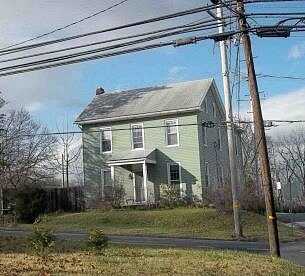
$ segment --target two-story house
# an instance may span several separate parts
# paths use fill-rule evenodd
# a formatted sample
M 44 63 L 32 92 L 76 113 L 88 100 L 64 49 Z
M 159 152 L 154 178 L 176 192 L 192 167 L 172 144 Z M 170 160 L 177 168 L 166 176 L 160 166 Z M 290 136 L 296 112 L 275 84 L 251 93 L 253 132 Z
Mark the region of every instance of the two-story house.
M 160 188 L 162 184 L 173 185 L 180 191 L 182 196 L 203 198 L 210 186 L 229 181 L 229 171 L 226 129 L 223 123 L 225 119 L 224 107 L 215 83 L 214 79 L 207 79 L 111 93 L 98 88 L 92 101 L 78 117 L 75 122 L 83 129 L 83 148 L 84 182 L 87 200 L 89 206 L 97 200 L 107 199 L 114 183 L 118 182 L 123 185 L 126 193 L 126 202 L 133 203 L 144 203 L 157 201 L 160 196 Z M 208 121 L 214 122 L 216 126 L 209 128 L 202 124 Z

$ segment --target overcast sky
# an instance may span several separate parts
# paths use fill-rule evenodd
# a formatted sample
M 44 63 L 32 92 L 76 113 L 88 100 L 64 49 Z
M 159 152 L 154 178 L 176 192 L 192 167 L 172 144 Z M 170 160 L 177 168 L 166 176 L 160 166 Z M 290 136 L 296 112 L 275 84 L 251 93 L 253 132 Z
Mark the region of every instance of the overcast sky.
M 116 57 L 20 75 L 0 78 L 0 90 L 8 103 L 7 108 L 25 107 L 39 120 L 53 130 L 56 124 L 68 117 L 71 127 L 75 118 L 89 102 L 94 95 L 96 86 L 102 86 L 107 91 L 135 88 L 181 81 L 213 77 L 215 78 L 220 91 L 222 91 L 222 83 L 220 77 L 220 63 L 218 47 L 211 40 L 195 45 L 178 48 L 162 48 L 145 52 Z M 107 7 L 120 0 L 67 0 L 63 1 L 55 0 L 11 0 L 2 2 L 0 13 L 0 25 L 1 31 L 0 48 L 32 37 L 62 26 Z M 37 41 L 38 42 L 49 39 L 93 31 L 186 9 L 197 7 L 205 2 L 200 0 L 130 0 L 120 6 L 77 25 Z M 288 75 L 305 77 L 305 33 L 298 33 L 299 36 L 285 39 L 265 39 L 253 38 L 253 49 L 257 73 L 280 75 Z M 305 81 L 262 78 L 259 81 L 260 90 L 265 92 L 267 98 L 263 103 L 263 111 L 266 119 L 305 119 Z M 67 46 L 78 45 L 85 42 L 91 42 L 117 36 L 155 29 L 191 21 L 208 16 L 202 14 L 178 19 L 122 31 L 111 34 L 95 36 L 46 48 L 46 50 Z M 302 4 L 295 3 L 291 4 L 278 4 L 276 9 L 270 4 L 263 9 L 259 4 L 248 7 L 248 11 L 261 11 L 265 10 L 282 11 L 289 9 L 291 11 L 300 10 Z M 247 83 L 243 81 L 241 95 L 243 99 L 247 99 Z M 233 45 L 231 66 L 233 67 L 235 49 Z M 242 112 L 247 112 L 247 104 L 243 101 Z

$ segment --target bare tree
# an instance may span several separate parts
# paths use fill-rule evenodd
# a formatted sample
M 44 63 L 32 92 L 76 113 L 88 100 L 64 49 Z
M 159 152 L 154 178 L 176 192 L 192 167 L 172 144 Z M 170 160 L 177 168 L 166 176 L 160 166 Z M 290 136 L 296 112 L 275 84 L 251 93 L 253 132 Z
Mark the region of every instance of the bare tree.
M 257 152 L 254 133 L 251 124 L 247 123 L 242 123 L 244 124 L 240 124 L 241 132 L 241 143 L 243 156 L 242 163 L 243 161 L 242 167 L 244 176 L 246 180 L 255 183 L 256 187 L 256 191 L 259 192 L 261 191 L 260 182 Z
M 0 171 L 0 182 L 1 190 L 9 188 L 12 189 L 18 189 L 28 184 L 36 183 L 53 177 L 53 172 L 49 170 L 47 164 L 53 153 L 56 140 L 53 136 L 48 135 L 48 130 L 39 123 L 34 121 L 28 112 L 22 109 L 8 112 L 2 119 L 1 124 Z
M 281 162 L 284 166 L 296 180 L 300 183 L 302 191 L 302 195 L 305 196 L 305 131 L 303 128 L 299 128 L 299 129 L 291 131 L 289 134 L 281 136 L 278 142 L 278 152 L 281 159 L 280 163 Z
M 82 148 L 79 144 L 79 137 L 73 133 L 69 132 L 68 125 L 61 130 L 58 126 L 57 129 L 58 129 L 57 144 L 56 142 L 57 151 L 55 152 L 51 161 L 51 167 L 56 170 L 57 174 L 61 174 L 62 178 L 62 187 L 70 187 L 71 179 L 72 177 L 74 182 L 78 185 L 82 185 L 82 173 L 81 152 Z

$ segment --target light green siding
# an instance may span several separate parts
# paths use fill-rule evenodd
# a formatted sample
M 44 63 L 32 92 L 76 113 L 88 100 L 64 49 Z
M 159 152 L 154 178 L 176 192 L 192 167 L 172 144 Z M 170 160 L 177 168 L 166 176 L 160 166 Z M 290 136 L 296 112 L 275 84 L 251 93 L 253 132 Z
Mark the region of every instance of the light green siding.
M 159 185 L 168 182 L 167 163 L 172 162 L 179 162 L 181 167 L 181 178 L 182 186 L 189 196 L 196 195 L 201 197 L 201 178 L 198 133 L 198 115 L 194 113 L 167 117 L 160 117 L 155 119 L 151 119 L 123 122 L 117 122 L 110 124 L 83 126 L 84 166 L 84 178 L 87 198 L 89 202 L 94 202 L 94 199 L 98 196 L 99 188 L 101 184 L 101 169 L 106 160 L 110 158 L 111 154 L 100 154 L 100 145 L 99 128 L 110 125 L 112 129 L 112 155 L 123 152 L 130 152 L 132 149 L 130 127 L 132 123 L 143 123 L 144 127 L 144 139 L 145 151 L 156 149 L 156 164 L 148 164 L 147 170 L 148 174 L 148 181 L 147 185 L 148 195 L 148 200 L 153 201 L 159 197 Z M 179 130 L 179 146 L 174 146 L 170 147 L 166 146 L 166 138 L 164 125 L 166 119 L 170 118 L 178 118 Z M 134 190 L 133 181 L 127 166 L 122 167 L 116 166 L 114 173 L 116 181 L 119 177 L 119 182 L 124 184 L 126 195 L 126 199 L 134 197 Z

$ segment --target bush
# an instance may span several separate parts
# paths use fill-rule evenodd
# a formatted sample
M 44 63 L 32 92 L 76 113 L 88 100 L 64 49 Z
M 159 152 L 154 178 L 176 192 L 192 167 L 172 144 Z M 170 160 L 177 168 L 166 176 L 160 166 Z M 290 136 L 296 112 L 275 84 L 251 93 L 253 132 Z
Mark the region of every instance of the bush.
M 36 226 L 35 225 L 33 233 L 30 235 L 29 240 L 31 249 L 37 254 L 40 255 L 46 255 L 55 245 L 55 236 L 54 236 L 52 231 L 48 229 L 43 229 Z
M 123 202 L 126 195 L 125 189 L 123 185 L 121 184 L 114 183 L 112 196 L 111 201 L 112 207 L 116 208 L 120 208 Z
M 33 223 L 37 217 L 41 214 L 45 212 L 46 208 L 46 192 L 42 189 L 38 187 L 31 187 L 27 186 L 21 190 L 16 193 L 16 203 L 15 210 L 17 217 L 18 220 L 22 222 L 29 223 Z
M 228 184 L 225 184 L 214 187 L 208 191 L 208 196 L 206 199 L 207 203 L 212 204 L 215 208 L 217 212 L 222 213 L 228 213 L 232 212 L 232 197 L 231 186 Z
M 167 207 L 172 208 L 184 205 L 188 204 L 187 203 L 181 196 L 179 189 L 177 189 L 177 187 L 173 185 L 166 184 L 162 184 L 160 187 L 160 206 L 163 207 Z
M 89 232 L 88 245 L 89 248 L 94 250 L 95 251 L 100 252 L 105 248 L 108 246 L 108 237 L 104 234 L 103 230 L 99 229 L 94 229 Z
M 259 194 L 256 187 L 254 182 L 250 180 L 248 180 L 245 184 L 241 191 L 240 196 L 240 198 L 241 208 L 245 210 L 261 214 L 265 214 L 265 203 L 264 198 L 262 193 Z

